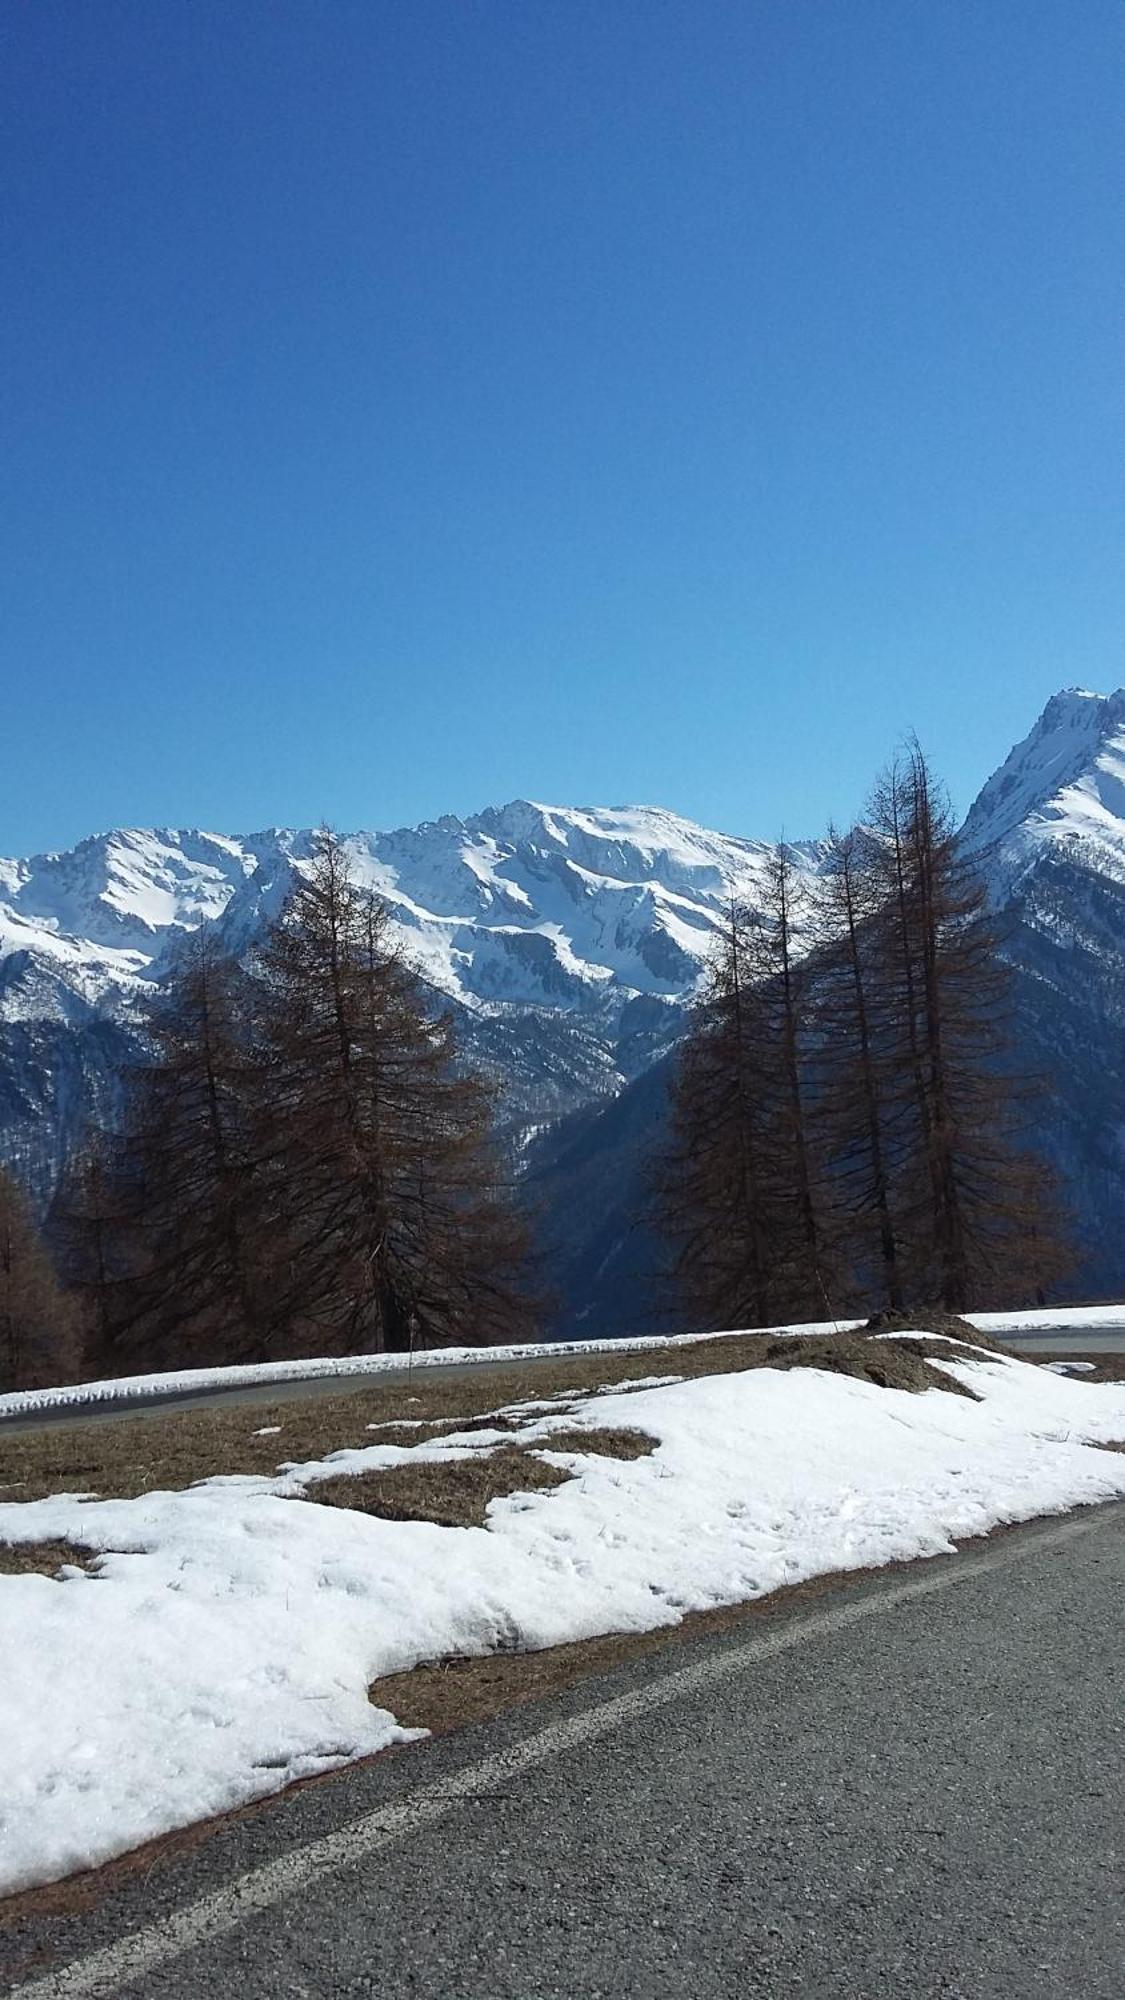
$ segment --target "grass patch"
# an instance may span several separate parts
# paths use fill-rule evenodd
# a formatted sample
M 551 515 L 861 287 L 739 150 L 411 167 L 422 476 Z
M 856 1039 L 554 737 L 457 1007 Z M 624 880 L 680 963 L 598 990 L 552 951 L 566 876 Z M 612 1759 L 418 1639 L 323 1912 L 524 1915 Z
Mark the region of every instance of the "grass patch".
M 545 1449 L 635 1459 L 655 1450 L 655 1440 L 635 1430 L 571 1430 L 555 1434 L 530 1449 L 511 1444 L 464 1457 L 424 1461 L 312 1482 L 301 1496 L 304 1500 L 401 1521 L 425 1521 L 451 1527 L 482 1527 L 491 1501 L 514 1494 L 549 1489 L 569 1482 L 570 1472 L 547 1463 L 537 1452 Z
M 911 1313 L 880 1311 L 869 1319 L 862 1331 L 868 1333 L 891 1334 L 904 1333 L 941 1335 L 966 1347 L 974 1347 L 1010 1357 L 1016 1351 L 988 1333 L 980 1331 L 964 1318 L 939 1308 L 920 1308 Z
M 0 1543 L 0 1575 L 39 1574 L 54 1578 L 62 1566 L 67 1565 L 88 1569 L 95 1558 L 89 1551 L 63 1540 L 45 1541 L 20 1544 Z
M 569 1474 L 514 1446 L 504 1446 L 477 1456 L 425 1462 L 352 1475 L 344 1475 L 311 1484 L 300 1497 L 315 1504 L 334 1506 L 398 1521 L 427 1521 L 448 1527 L 483 1527 L 489 1502 L 513 1493 L 550 1488 L 567 1482 Z
M 861 1333 L 790 1340 L 765 1332 L 702 1340 L 676 1347 L 568 1356 L 468 1370 L 457 1367 L 419 1368 L 410 1379 L 381 1384 L 377 1376 L 337 1393 L 266 1403 L 246 1403 L 58 1424 L 49 1428 L 8 1433 L 0 1423 L 0 1498 L 21 1501 L 69 1491 L 127 1498 L 155 1490 L 181 1489 L 210 1476 L 237 1473 L 273 1475 L 283 1461 L 306 1462 L 338 1449 L 378 1443 L 416 1444 L 451 1427 L 516 1427 L 528 1414 L 513 1414 L 512 1405 L 557 1403 L 612 1388 L 626 1389 L 656 1374 L 690 1379 L 760 1367 L 820 1366 L 890 1386 L 955 1390 L 951 1379 L 935 1369 L 920 1372 L 902 1356 L 918 1343 L 865 1340 Z M 970 1330 L 974 1344 L 994 1346 Z
M 775 1341 L 771 1346 L 768 1365 L 784 1370 L 808 1367 L 840 1374 L 878 1386 L 916 1393 L 935 1388 L 975 1399 L 970 1390 L 945 1372 L 930 1365 L 931 1358 L 950 1358 L 952 1350 L 945 1342 L 886 1338 L 873 1340 L 860 1333 Z
M 601 1455 L 623 1460 L 635 1460 L 651 1454 L 655 1450 L 657 1441 L 647 1433 L 634 1429 L 612 1427 L 586 1428 L 576 1426 L 553 1431 L 537 1440 L 533 1448 L 553 1452 Z

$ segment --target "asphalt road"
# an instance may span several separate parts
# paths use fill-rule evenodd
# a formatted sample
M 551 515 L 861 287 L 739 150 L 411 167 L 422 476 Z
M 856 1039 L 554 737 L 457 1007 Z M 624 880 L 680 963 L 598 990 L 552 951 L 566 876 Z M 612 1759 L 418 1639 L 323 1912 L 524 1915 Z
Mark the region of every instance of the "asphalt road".
M 745 1621 L 721 1638 L 687 1641 L 548 1702 L 365 1765 L 229 1824 L 188 1858 L 158 1868 L 85 1913 L 0 1934 L 0 1977 L 21 1968 L 17 2000 L 78 2000 L 116 1993 L 175 2000 L 236 1993 L 238 2000 L 406 2000 L 599 2000 L 599 1996 L 823 1996 L 827 1999 L 1119 2000 L 1125 1987 L 1121 1644 L 1125 1581 L 1125 1505 L 1005 1534 L 981 1551 L 854 1583 Z

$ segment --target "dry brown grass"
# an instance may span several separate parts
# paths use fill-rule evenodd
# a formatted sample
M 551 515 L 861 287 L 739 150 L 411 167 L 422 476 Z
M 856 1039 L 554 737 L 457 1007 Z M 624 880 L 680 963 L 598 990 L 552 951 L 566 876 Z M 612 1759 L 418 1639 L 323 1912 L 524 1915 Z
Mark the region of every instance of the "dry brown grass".
M 63 1540 L 45 1541 L 22 1544 L 0 1543 L 0 1575 L 39 1574 L 54 1578 L 62 1566 L 67 1565 L 88 1569 L 94 1559 L 89 1552 Z
M 586 1428 L 575 1426 L 553 1430 L 536 1441 L 534 1449 L 554 1452 L 602 1455 L 623 1460 L 635 1460 L 648 1455 L 656 1448 L 656 1439 L 641 1430 L 615 1427 Z
M 768 1358 L 769 1365 L 783 1370 L 807 1367 L 843 1374 L 879 1387 L 919 1392 L 932 1387 L 971 1398 L 973 1393 L 949 1375 L 929 1365 L 930 1360 L 965 1355 L 966 1349 L 952 1348 L 944 1341 L 917 1339 L 871 1339 L 859 1333 L 795 1340 L 780 1340 L 772 1344 Z
M 556 1695 L 588 1676 L 604 1672 L 685 1639 L 727 1630 L 769 1605 L 768 1599 L 749 1606 L 744 1604 L 712 1612 L 688 1614 L 678 1626 L 663 1626 L 642 1634 L 615 1633 L 531 1652 L 503 1652 L 476 1658 L 458 1657 L 426 1664 L 373 1682 L 368 1691 L 372 1704 L 389 1710 L 404 1727 L 421 1727 L 438 1734 L 481 1721 L 514 1706 Z
M 634 1430 L 566 1430 L 543 1440 L 534 1448 L 506 1445 L 465 1457 L 425 1461 L 314 1482 L 301 1496 L 308 1501 L 373 1514 L 393 1520 L 427 1521 L 453 1527 L 484 1526 L 489 1502 L 515 1493 L 549 1489 L 568 1482 L 571 1473 L 547 1463 L 536 1451 L 543 1449 L 635 1459 L 655 1450 L 655 1439 Z
M 302 1496 L 305 1500 L 402 1521 L 430 1521 L 446 1527 L 483 1526 L 489 1502 L 515 1492 L 549 1488 L 565 1483 L 569 1475 L 513 1445 L 465 1458 L 423 1462 L 315 1482 Z
M 309 1461 L 341 1448 L 378 1443 L 415 1444 L 450 1427 L 514 1426 L 513 1405 L 557 1403 L 610 1388 L 623 1389 L 655 1374 L 693 1378 L 760 1367 L 818 1366 L 834 1368 L 865 1380 L 908 1389 L 955 1385 L 937 1370 L 918 1371 L 918 1342 L 875 1341 L 844 1333 L 811 1340 L 789 1340 L 765 1333 L 704 1340 L 676 1347 L 557 1357 L 468 1372 L 450 1368 L 419 1368 L 412 1379 L 381 1383 L 375 1376 L 360 1389 L 274 1404 L 244 1404 L 67 1423 L 43 1430 L 9 1434 L 0 1425 L 0 1499 L 27 1500 L 65 1491 L 129 1497 L 157 1489 L 179 1489 L 216 1474 L 274 1474 L 280 1463 Z M 254 1435 L 276 1425 L 274 1435 Z
M 970 1321 L 937 1307 L 925 1307 L 906 1314 L 880 1310 L 869 1319 L 862 1331 L 885 1334 L 924 1332 L 942 1336 L 967 1346 L 981 1348 L 991 1352 L 1011 1356 L 1014 1350 L 995 1337 L 974 1327 Z

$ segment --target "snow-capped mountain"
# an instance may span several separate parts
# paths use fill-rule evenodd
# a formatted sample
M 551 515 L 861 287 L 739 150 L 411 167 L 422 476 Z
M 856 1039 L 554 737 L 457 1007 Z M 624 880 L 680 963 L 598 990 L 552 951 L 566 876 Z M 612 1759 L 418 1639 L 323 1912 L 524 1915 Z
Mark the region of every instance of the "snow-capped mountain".
M 412 828 L 347 836 L 355 872 L 386 901 L 410 959 L 458 1014 L 463 1042 L 503 1079 L 509 1123 L 526 1139 L 531 1173 L 566 1158 L 567 1233 L 581 1265 L 580 1188 L 593 1189 L 589 1267 L 613 1272 L 614 1211 L 661 1104 L 660 1059 L 674 1046 L 724 908 L 732 895 L 753 904 L 761 896 L 771 845 L 709 831 L 660 808 L 569 808 L 519 801 L 463 819 L 447 817 Z M 1053 1086 L 1041 1125 L 1072 1192 L 1088 1248 L 1084 1287 L 1088 1294 L 1125 1287 L 1125 1251 L 1115 1262 L 1125 1197 L 1125 690 L 1106 696 L 1071 689 L 1055 696 L 973 803 L 961 836 L 981 861 L 1016 966 L 1023 1054 Z M 89 1117 L 111 1120 L 141 1011 L 191 931 L 210 922 L 231 950 L 244 950 L 278 909 L 311 848 L 311 832 L 274 830 L 246 837 L 165 829 L 109 832 L 64 853 L 0 862 L 0 1148 L 46 1198 L 73 1137 Z M 822 850 L 813 842 L 794 850 L 799 866 L 815 874 Z M 625 1310 L 636 1321 L 635 1285 Z
M 673 1041 L 729 896 L 758 897 L 770 846 L 713 833 L 658 808 L 570 809 L 518 801 L 463 820 L 451 816 L 414 828 L 347 836 L 354 873 L 386 902 L 407 954 L 428 982 L 456 1007 L 473 1050 L 504 1075 L 511 1119 L 529 1125 L 619 1088 Z M 311 849 L 311 832 L 274 830 L 249 837 L 162 829 L 111 831 L 64 853 L 0 862 L 0 1017 L 6 1146 L 41 1190 L 49 1187 L 66 1146 L 62 1106 L 45 1114 L 42 1073 L 84 1064 L 80 1047 L 63 1036 L 91 1039 L 86 1095 L 93 1107 L 106 1099 L 105 1059 L 115 1065 L 143 1007 L 189 933 L 208 922 L 235 952 L 245 949 L 278 910 Z M 816 868 L 816 848 L 796 849 L 798 865 Z M 76 1075 L 69 1113 L 80 1116 L 84 1097 Z
M 1016 746 L 973 804 L 960 838 L 977 857 L 999 917 L 1003 949 L 1013 968 L 1018 1062 L 1043 1085 L 1032 1110 L 1038 1144 L 1059 1170 L 1072 1214 L 1079 1263 L 1069 1292 L 1077 1298 L 1119 1298 L 1125 1294 L 1125 783 L 1125 690 L 1106 696 L 1070 689 L 1052 698 L 1028 738 Z M 549 1271 L 557 1293 L 566 1303 L 559 1332 L 656 1330 L 661 1324 L 662 1290 L 653 1283 L 660 1253 L 645 1222 L 645 1162 L 667 1111 L 668 1064 L 658 1062 L 607 1103 L 572 1114 L 540 1136 L 531 1148 L 529 1168 L 549 1239 Z M 1022 1301 L 1020 1273 L 1012 1273 L 1012 1302 Z
M 962 829 L 962 842 L 980 856 L 992 880 L 994 894 L 1011 895 L 1043 859 L 1077 859 L 1080 865 L 1115 881 L 1125 881 L 1125 689 L 1107 696 L 1072 688 L 1051 698 L 1030 734 L 1015 747 L 975 800 Z
M 613 1012 L 641 995 L 678 1002 L 694 983 L 724 903 L 731 894 L 755 898 L 770 851 L 768 845 L 714 834 L 660 809 L 565 809 L 518 801 L 462 821 L 452 817 L 389 833 L 358 833 L 346 838 L 355 874 L 383 898 L 417 967 L 438 990 L 480 1012 L 510 1005 Z M 180 937 L 205 922 L 217 923 L 233 942 L 250 937 L 281 901 L 292 876 L 310 854 L 311 833 L 277 830 L 245 838 L 164 829 L 118 831 L 86 841 L 67 853 L 0 862 L 0 951 L 11 966 L 2 1004 L 5 1018 L 16 1018 L 26 1003 L 37 1017 L 50 983 L 63 1013 L 73 1003 L 125 1005 L 162 973 Z M 813 866 L 815 848 L 800 851 Z M 23 984 L 35 968 L 31 995 Z
M 977 855 L 1004 921 L 1006 954 L 1015 966 L 1020 1063 L 1044 1085 L 1036 1118 L 1041 1143 L 1060 1169 L 1082 1255 L 1075 1295 L 1097 1298 L 1125 1293 L 1125 931 L 1125 689 L 1105 696 L 1073 688 L 1051 699 L 1034 728 L 983 789 L 966 820 L 962 838 Z

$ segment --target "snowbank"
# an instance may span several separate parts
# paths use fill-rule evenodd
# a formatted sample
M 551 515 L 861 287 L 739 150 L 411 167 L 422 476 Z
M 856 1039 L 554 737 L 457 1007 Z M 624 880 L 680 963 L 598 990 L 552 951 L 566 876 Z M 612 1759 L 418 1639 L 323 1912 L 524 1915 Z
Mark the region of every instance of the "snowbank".
M 1095 1335 L 1125 1331 L 1125 1304 L 1118 1304 L 1036 1308 L 1024 1311 L 972 1313 L 966 1316 L 980 1331 L 990 1333 L 1002 1340 L 1012 1336 L 1064 1330 L 1074 1334 L 1090 1333 Z
M 488 1449 L 497 1433 L 464 1432 L 411 1448 L 374 1443 L 265 1477 L 233 1476 L 123 1502 L 70 1495 L 0 1506 L 0 1542 L 67 1540 L 103 1553 L 92 1570 L 0 1578 L 0 1889 L 9 1891 L 97 1863 L 151 1837 L 408 1737 L 391 1715 L 367 1702 L 370 1680 L 437 1656 L 545 1646 L 615 1630 L 640 1631 L 678 1622 L 686 1612 L 751 1599 L 813 1575 L 937 1553 L 997 1525 L 1125 1494 L 1125 1457 L 1093 1446 L 1125 1435 L 1125 1386 L 1088 1384 L 985 1354 L 945 1364 L 981 1401 L 937 1391 L 912 1396 L 814 1370 L 757 1370 L 586 1398 L 560 1418 L 527 1411 L 521 1439 L 548 1452 L 554 1428 L 632 1426 L 659 1440 L 653 1455 L 626 1463 L 587 1453 L 560 1459 L 578 1475 L 561 1488 L 494 1502 L 484 1530 L 401 1523 L 315 1504 L 318 1481 L 347 1472 Z

